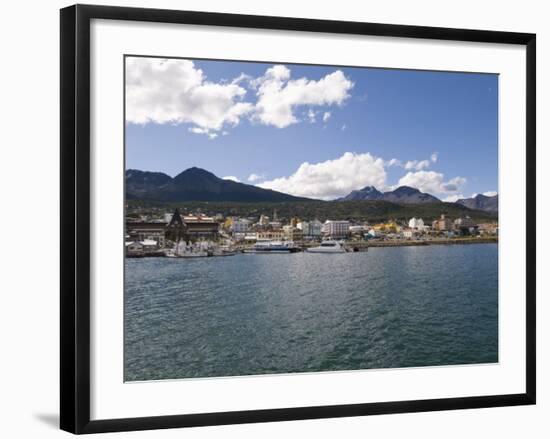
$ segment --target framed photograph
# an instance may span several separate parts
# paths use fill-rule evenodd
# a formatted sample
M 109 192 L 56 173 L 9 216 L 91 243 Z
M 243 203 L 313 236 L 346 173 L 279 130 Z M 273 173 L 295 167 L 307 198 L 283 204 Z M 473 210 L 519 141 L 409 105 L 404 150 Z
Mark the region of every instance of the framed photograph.
M 76 5 L 61 10 L 61 428 L 73 434 L 535 404 L 535 34 L 179 11 Z

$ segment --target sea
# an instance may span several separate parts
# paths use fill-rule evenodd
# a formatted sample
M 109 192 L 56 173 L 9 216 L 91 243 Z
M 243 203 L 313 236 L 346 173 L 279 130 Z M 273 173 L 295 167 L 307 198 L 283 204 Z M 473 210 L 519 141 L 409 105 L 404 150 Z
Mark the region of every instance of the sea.
M 477 364 L 498 362 L 498 244 L 469 244 L 374 248 L 366 252 L 335 254 L 238 254 L 234 256 L 186 259 L 166 258 L 138 258 L 125 260 L 124 355 L 124 381 L 137 381 L 311 372 Z

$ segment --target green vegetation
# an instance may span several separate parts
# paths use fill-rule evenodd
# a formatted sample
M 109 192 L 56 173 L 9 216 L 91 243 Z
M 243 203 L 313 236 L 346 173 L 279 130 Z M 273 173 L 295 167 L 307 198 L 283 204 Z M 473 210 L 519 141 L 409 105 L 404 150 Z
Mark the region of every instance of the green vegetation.
M 198 202 L 194 201 L 181 203 L 156 203 L 134 200 L 128 200 L 128 213 L 138 209 L 143 212 L 163 210 L 167 212 L 173 211 L 177 207 L 184 213 L 195 213 L 199 212 L 209 215 L 220 214 L 224 216 L 253 217 L 258 217 L 262 214 L 272 217 L 275 209 L 279 219 L 288 220 L 293 217 L 298 217 L 304 220 L 316 219 L 323 221 L 328 219 L 337 220 L 347 220 L 377 222 L 393 219 L 398 221 L 407 220 L 413 217 L 422 217 L 426 222 L 439 218 L 442 213 L 453 219 L 467 215 L 477 222 L 487 222 L 497 220 L 497 216 L 487 212 L 469 209 L 464 206 L 454 203 L 397 204 L 385 201 L 328 201 L 247 203 L 243 202 Z

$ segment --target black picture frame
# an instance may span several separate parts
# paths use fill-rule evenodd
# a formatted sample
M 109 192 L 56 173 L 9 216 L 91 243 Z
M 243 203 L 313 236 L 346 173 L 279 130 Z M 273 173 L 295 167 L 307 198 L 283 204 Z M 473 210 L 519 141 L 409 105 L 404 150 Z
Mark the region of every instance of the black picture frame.
M 60 112 L 61 150 L 61 211 L 60 364 L 60 428 L 76 434 L 167 428 L 357 416 L 379 414 L 432 411 L 535 404 L 536 398 L 536 302 L 536 222 L 536 176 L 535 171 L 536 149 L 536 34 L 352 22 L 167 10 L 102 6 L 76 5 L 60 10 L 60 62 L 61 108 Z M 299 31 L 461 41 L 512 44 L 526 46 L 526 156 L 527 168 L 526 221 L 526 358 L 525 393 L 501 395 L 292 408 L 214 413 L 188 414 L 120 419 L 90 420 L 90 160 L 90 23 L 91 19 L 121 20 Z

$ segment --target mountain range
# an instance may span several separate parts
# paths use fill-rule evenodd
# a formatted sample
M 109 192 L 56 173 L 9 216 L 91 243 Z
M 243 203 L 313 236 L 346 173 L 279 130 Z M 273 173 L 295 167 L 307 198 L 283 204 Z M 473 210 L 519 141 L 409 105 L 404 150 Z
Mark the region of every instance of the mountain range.
M 251 185 L 220 178 L 210 172 L 200 168 L 192 167 L 182 172 L 173 178 L 161 172 L 153 172 L 130 169 L 125 172 L 126 196 L 127 200 L 141 200 L 167 202 L 199 201 L 204 202 L 249 202 L 253 203 L 264 202 L 306 202 L 319 201 L 287 194 Z M 368 186 L 362 189 L 353 191 L 346 196 L 335 201 L 375 201 L 388 202 L 401 205 L 413 205 L 443 203 L 437 197 L 408 186 L 401 186 L 392 191 L 383 192 L 379 191 L 373 186 Z M 478 195 L 473 198 L 459 200 L 455 203 L 470 209 L 479 210 L 494 214 L 498 213 L 498 195 L 492 197 Z
M 382 193 L 373 186 L 368 186 L 362 189 L 353 191 L 345 197 L 339 199 L 339 201 L 363 201 L 378 200 L 387 201 L 400 204 L 440 203 L 441 201 L 436 197 L 426 193 L 424 193 L 417 189 L 407 186 L 401 186 L 394 190 Z
M 227 201 L 250 202 L 275 202 L 298 201 L 308 201 L 309 199 L 295 196 L 234 181 L 222 179 L 212 173 L 200 168 L 192 167 L 182 172 L 173 178 L 163 173 L 143 171 L 130 169 L 125 172 L 126 196 L 128 200 L 150 200 L 168 202 L 197 201 Z
M 486 196 L 478 193 L 475 197 L 466 199 L 460 199 L 455 202 L 471 209 L 482 210 L 488 212 L 494 213 L 498 213 L 498 194 L 493 196 Z

